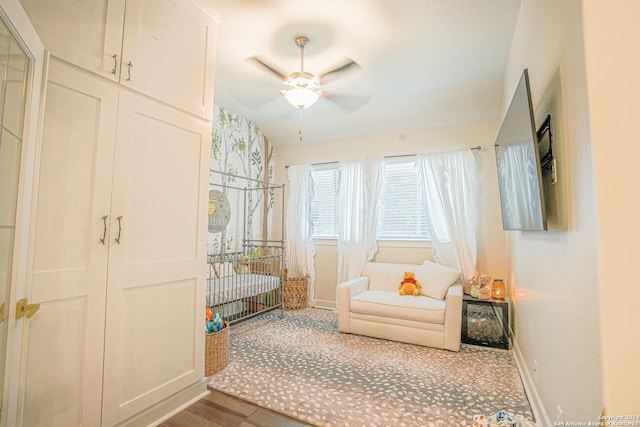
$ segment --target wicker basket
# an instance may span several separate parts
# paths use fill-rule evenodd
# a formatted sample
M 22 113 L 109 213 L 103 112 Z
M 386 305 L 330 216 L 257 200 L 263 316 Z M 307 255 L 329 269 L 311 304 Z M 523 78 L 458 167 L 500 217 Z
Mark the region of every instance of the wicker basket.
M 224 326 L 220 331 L 211 333 L 205 335 L 205 376 L 210 376 L 222 370 L 227 366 L 229 358 L 229 322 L 223 321 Z
M 308 277 L 296 278 L 289 277 L 284 280 L 283 287 L 283 304 L 285 310 L 300 310 L 307 307 L 307 287 Z

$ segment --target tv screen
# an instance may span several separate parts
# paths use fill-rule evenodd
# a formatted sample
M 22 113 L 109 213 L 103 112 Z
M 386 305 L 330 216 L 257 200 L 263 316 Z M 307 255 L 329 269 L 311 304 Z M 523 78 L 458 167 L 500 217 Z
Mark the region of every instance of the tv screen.
M 541 171 L 533 109 L 531 99 L 528 72 L 525 68 L 503 121 L 495 143 L 495 150 L 501 206 L 503 229 L 508 230 L 547 230 Z

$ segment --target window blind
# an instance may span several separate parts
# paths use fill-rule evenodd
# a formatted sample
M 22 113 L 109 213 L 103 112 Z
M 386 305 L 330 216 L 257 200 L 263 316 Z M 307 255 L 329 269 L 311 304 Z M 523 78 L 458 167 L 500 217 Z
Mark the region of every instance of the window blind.
M 431 240 L 427 228 L 425 209 L 421 187 L 418 181 L 418 172 L 414 161 L 396 161 L 385 162 L 383 173 L 383 184 L 380 197 L 381 211 L 378 226 L 378 240 Z
M 313 169 L 310 174 L 313 180 L 313 197 L 311 205 L 311 219 L 313 226 L 313 238 L 324 239 L 337 239 L 337 206 L 338 170 L 334 166 L 333 168 Z

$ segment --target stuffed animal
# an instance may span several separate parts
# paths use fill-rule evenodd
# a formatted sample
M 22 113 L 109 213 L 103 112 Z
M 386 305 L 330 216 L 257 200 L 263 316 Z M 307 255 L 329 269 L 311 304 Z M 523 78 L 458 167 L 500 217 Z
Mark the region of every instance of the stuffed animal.
M 206 322 L 206 333 L 210 334 L 208 333 L 218 332 L 222 329 L 224 325 L 223 324 L 222 318 L 219 313 L 216 312 L 216 313 L 212 315 L 212 319 Z M 209 315 L 209 313 L 207 309 L 207 318 Z
M 238 267 L 238 274 L 248 274 L 249 272 L 249 257 L 247 256 L 243 256 L 240 261 L 240 263 Z
M 407 295 L 411 295 L 416 296 L 420 294 L 420 290 L 422 286 L 420 282 L 415 279 L 415 272 L 405 272 L 403 278 L 402 282 L 398 286 L 400 296 Z

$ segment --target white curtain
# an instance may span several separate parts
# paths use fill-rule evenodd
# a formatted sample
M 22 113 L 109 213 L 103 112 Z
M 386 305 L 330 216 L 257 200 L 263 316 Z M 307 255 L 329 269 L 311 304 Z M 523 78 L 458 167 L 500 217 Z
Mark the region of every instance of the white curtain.
M 541 210 L 537 168 L 533 146 L 529 144 L 520 144 L 518 145 L 501 145 L 497 153 L 497 159 L 500 189 L 502 194 L 502 209 L 505 228 L 510 229 L 534 229 L 543 227 L 543 220 L 540 214 Z
M 310 165 L 296 165 L 288 167 L 288 195 L 285 221 L 287 249 L 287 261 L 288 275 L 292 277 L 309 277 L 308 298 L 312 307 L 316 276 L 314 263 L 315 249 L 312 237 L 311 206 L 313 191 L 313 185 Z
M 372 259 L 377 250 L 376 235 L 379 208 L 378 203 L 381 188 L 382 174 L 382 160 L 373 160 L 369 161 L 349 162 L 340 164 L 337 200 L 338 240 L 337 245 L 338 267 L 338 284 L 353 278 L 359 276 L 366 262 Z
M 470 149 L 456 152 L 429 154 L 418 155 L 419 176 L 422 183 L 427 215 L 428 228 L 431 235 L 435 258 L 440 264 L 457 267 L 463 274 L 463 278 L 467 280 L 476 275 L 477 252 L 476 239 L 477 220 L 476 191 L 477 174 L 475 160 Z

